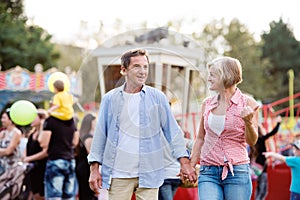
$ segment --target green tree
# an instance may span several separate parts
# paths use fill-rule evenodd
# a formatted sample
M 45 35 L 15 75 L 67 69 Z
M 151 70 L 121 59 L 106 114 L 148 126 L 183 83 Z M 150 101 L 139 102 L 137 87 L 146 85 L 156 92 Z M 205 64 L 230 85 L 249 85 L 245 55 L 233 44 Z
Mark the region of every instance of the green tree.
M 267 60 L 270 64 L 267 69 L 267 75 L 272 76 L 274 80 L 277 84 L 277 93 L 269 100 L 276 100 L 288 96 L 288 77 L 287 72 L 289 69 L 293 69 L 295 74 L 295 92 L 300 92 L 299 70 L 300 68 L 300 44 L 295 38 L 291 28 L 290 29 L 289 25 L 283 22 L 281 17 L 278 22 L 272 21 L 270 24 L 270 31 L 262 34 L 262 40 L 264 44 L 262 48 L 262 60 Z
M 55 44 L 55 50 L 59 52 L 60 52 L 60 58 L 57 62 L 57 64 L 56 69 L 57 67 L 60 71 L 64 71 L 66 66 L 70 66 L 72 70 L 77 71 L 79 70 L 83 62 L 85 54 L 84 52 L 85 50 L 81 48 L 69 45 L 57 44 Z
M 249 32 L 248 28 L 237 19 L 233 19 L 229 24 L 230 25 L 225 24 L 224 19 L 219 20 L 214 20 L 205 26 L 202 32 L 198 34 L 193 33 L 194 38 L 199 41 L 204 50 L 204 57 L 205 63 L 221 55 L 234 57 L 240 60 L 243 67 L 243 83 L 239 86 L 241 90 L 250 94 L 254 96 L 258 99 L 263 99 L 267 97 L 272 91 L 266 90 L 268 82 L 264 77 L 266 62 L 262 62 L 260 59 L 261 55 L 261 44 L 255 40 L 253 35 Z
M 10 14 L 13 19 L 24 19 L 23 12 L 23 0 L 1 0 L 0 4 L 1 14 L 2 12 L 2 11 L 8 14 Z
M 225 47 L 226 48 L 228 48 L 227 43 L 224 38 L 223 35 L 223 30 L 226 26 L 223 18 L 220 20 L 214 20 L 204 26 L 203 30 L 199 33 L 194 32 L 192 35 L 195 40 L 199 42 L 200 46 L 202 47 L 204 51 L 204 56 L 203 54 L 204 60 L 203 59 L 204 64 L 205 64 L 220 55 L 223 55 Z
M 46 31 L 41 28 L 37 26 L 27 26 L 26 24 L 27 18 L 23 14 L 23 7 L 22 0 L 8 0 L 0 2 L 0 62 L 3 71 L 16 66 L 19 65 L 26 68 L 33 72 L 35 64 L 39 63 L 43 65 L 45 70 L 56 65 L 56 61 L 59 57 L 58 53 L 54 51 L 54 45 L 50 41 L 51 37 Z
M 270 83 L 267 78 L 264 77 L 265 73 L 266 63 L 262 62 L 260 58 L 262 53 L 261 50 L 261 44 L 255 41 L 253 34 L 251 34 L 246 26 L 241 23 L 238 19 L 233 19 L 227 27 L 227 30 L 224 30 L 224 37 L 229 47 L 224 53 L 225 56 L 229 56 L 234 57 L 240 60 L 243 67 L 243 81 L 240 86 L 240 89 L 246 92 L 255 96 L 255 98 L 262 99 L 262 100 L 266 98 L 271 94 L 272 90 L 269 90 Z M 268 88 L 268 90 L 265 89 Z

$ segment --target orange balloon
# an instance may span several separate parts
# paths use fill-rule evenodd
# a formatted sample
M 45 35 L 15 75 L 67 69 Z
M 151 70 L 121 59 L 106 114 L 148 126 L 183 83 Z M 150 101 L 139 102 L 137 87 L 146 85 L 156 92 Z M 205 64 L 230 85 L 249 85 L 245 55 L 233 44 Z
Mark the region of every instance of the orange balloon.
M 55 72 L 51 74 L 48 79 L 48 87 L 51 92 L 54 92 L 54 85 L 53 85 L 55 81 L 59 80 L 63 81 L 64 85 L 64 91 L 69 91 L 70 87 L 70 81 L 67 75 L 61 72 Z

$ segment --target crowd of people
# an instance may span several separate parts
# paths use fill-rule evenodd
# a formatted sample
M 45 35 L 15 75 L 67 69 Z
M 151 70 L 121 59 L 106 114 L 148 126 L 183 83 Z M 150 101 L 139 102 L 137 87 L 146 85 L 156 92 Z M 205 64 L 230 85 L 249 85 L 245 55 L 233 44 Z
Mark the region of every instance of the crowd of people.
M 268 189 L 268 184 L 267 167 L 268 165 L 266 157 L 262 154 L 267 151 L 267 140 L 271 137 L 278 133 L 282 119 L 279 115 L 276 119 L 276 124 L 272 131 L 271 130 L 268 134 L 262 124 L 259 124 L 258 129 L 258 139 L 255 145 L 250 148 L 250 155 L 251 166 L 253 166 L 259 169 L 258 173 L 256 173 L 257 177 L 255 177 L 257 180 L 257 185 L 256 189 L 255 198 L 257 200 L 263 200 L 266 198 Z
M 278 132 L 282 117 L 277 117 L 277 124 L 271 132 L 267 133 L 259 122 L 259 103 L 252 97 L 242 92 L 238 87 L 242 80 L 242 66 L 239 60 L 231 57 L 222 57 L 214 59 L 207 65 L 209 90 L 214 92 L 211 96 L 207 97 L 202 103 L 198 133 L 189 152 L 183 131 L 177 122 L 173 114 L 167 97 L 163 92 L 146 84 L 149 73 L 149 59 L 148 52 L 143 49 L 135 49 L 125 52 L 121 57 L 121 73 L 125 78 L 124 84 L 106 93 L 102 98 L 98 115 L 87 112 L 78 125 L 74 120 L 73 99 L 64 89 L 64 84 L 61 80 L 54 82 L 54 95 L 51 107 L 47 110 L 38 109 L 37 117 L 31 124 L 31 129 L 27 134 L 27 141 L 25 150 L 21 152 L 21 144 L 22 133 L 10 118 L 8 108 L 0 115 L 3 128 L 0 133 L 0 173 L 20 161 L 27 163 L 32 163 L 33 167 L 27 175 L 25 183 L 30 192 L 28 199 L 76 199 L 131 200 L 133 195 L 138 200 L 173 200 L 177 189 L 185 182 L 193 183 L 197 182 L 199 199 L 212 199 L 249 200 L 253 192 L 250 167 L 252 162 L 261 165 L 261 172 L 258 177 L 258 185 L 256 191 L 256 199 L 265 199 L 267 191 L 267 160 L 273 158 L 286 163 L 292 169 L 291 200 L 300 199 L 300 140 L 293 143 L 294 156 L 288 157 L 272 152 L 267 152 L 265 141 Z M 195 168 L 200 164 L 200 169 Z

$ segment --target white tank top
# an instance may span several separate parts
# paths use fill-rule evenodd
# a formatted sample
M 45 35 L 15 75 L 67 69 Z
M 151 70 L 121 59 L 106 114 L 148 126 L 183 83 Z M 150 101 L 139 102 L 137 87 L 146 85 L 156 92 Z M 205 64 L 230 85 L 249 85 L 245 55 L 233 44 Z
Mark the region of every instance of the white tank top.
M 213 114 L 211 111 L 208 117 L 208 124 L 211 130 L 212 130 L 218 135 L 219 135 L 223 132 L 225 124 L 225 115 L 219 115 Z M 228 161 L 226 157 L 225 156 L 224 154 L 224 162 Z
M 225 124 L 225 115 L 219 115 L 213 114 L 211 111 L 208 117 L 208 124 L 211 130 L 212 130 L 218 135 L 219 135 L 223 132 Z

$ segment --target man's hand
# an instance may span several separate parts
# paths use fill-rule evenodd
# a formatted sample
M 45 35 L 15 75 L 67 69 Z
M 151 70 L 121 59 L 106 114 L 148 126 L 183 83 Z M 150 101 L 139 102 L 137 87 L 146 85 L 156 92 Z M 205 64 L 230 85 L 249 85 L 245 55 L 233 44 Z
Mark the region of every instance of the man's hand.
M 184 182 L 188 181 L 193 183 L 194 182 L 197 180 L 197 175 L 195 170 L 196 169 L 191 166 L 190 161 L 188 158 L 184 157 L 183 157 L 179 159 L 181 166 L 179 175 L 182 181 Z
M 92 163 L 90 166 L 90 170 L 89 185 L 91 190 L 95 192 L 95 194 L 100 194 L 99 189 L 102 189 L 102 178 L 101 174 L 99 170 L 99 163 Z

